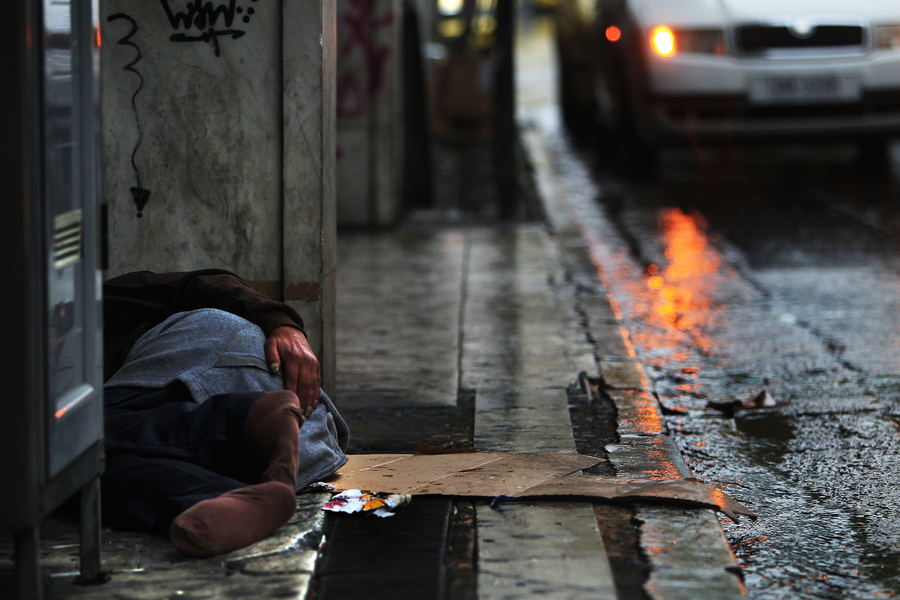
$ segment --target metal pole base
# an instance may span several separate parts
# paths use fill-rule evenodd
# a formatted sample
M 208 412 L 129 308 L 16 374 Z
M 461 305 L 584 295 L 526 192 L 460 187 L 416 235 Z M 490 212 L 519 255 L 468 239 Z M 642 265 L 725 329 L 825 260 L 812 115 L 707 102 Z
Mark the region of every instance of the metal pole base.
M 100 480 L 99 476 L 94 478 L 82 489 L 80 507 L 80 576 L 76 579 L 76 583 L 83 585 L 103 584 L 109 580 L 109 575 L 101 571 L 101 521 Z
M 15 532 L 14 536 L 16 571 L 16 577 L 17 599 L 22 600 L 43 600 L 43 589 L 41 573 L 39 547 L 39 526 L 35 525 L 26 529 Z

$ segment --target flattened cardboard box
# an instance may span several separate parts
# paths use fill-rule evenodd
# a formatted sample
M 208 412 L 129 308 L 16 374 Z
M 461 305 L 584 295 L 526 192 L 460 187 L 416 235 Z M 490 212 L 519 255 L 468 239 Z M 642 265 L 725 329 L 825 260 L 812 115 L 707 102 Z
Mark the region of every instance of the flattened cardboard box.
M 641 480 L 581 474 L 581 470 L 599 464 L 603 459 L 577 454 L 553 453 L 528 453 L 475 452 L 469 453 L 423 455 L 394 454 L 352 455 L 347 463 L 330 482 L 338 492 L 350 489 L 397 494 L 527 498 L 554 497 L 574 497 L 621 501 L 632 500 L 675 502 L 714 508 L 736 521 L 739 514 L 755 518 L 755 514 L 723 492 L 696 479 Z

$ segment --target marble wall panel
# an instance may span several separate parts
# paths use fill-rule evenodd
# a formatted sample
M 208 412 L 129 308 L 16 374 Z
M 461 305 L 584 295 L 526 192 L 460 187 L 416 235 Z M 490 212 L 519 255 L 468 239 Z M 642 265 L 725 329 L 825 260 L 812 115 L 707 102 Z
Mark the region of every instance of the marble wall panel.
M 245 0 L 206 3 L 202 8 L 180 0 L 164 0 L 152 3 L 129 0 L 111 0 L 101 4 L 101 72 L 103 188 L 110 219 L 110 275 L 145 268 L 162 271 L 217 266 L 229 268 L 252 280 L 280 279 L 281 128 L 280 3 Z
M 304 318 L 309 339 L 321 362 L 323 387 L 327 393 L 334 394 L 335 284 L 336 245 L 335 186 L 335 72 L 336 67 L 335 0 L 321 0 L 317 2 L 284 2 L 282 23 L 283 95 L 283 166 L 283 278 L 285 298 Z

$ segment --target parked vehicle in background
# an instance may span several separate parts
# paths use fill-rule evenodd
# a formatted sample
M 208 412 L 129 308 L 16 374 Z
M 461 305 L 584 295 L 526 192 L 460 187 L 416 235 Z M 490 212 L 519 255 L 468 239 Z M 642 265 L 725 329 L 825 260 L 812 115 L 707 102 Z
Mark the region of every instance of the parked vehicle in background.
M 645 172 L 652 167 L 659 146 L 674 140 L 787 139 L 843 138 L 856 140 L 867 159 L 886 161 L 889 140 L 900 133 L 900 2 L 877 0 L 580 0 L 561 0 L 556 12 L 561 106 L 565 120 L 575 132 L 586 131 L 585 124 L 596 118 L 602 128 L 596 136 L 602 145 L 614 147 L 617 162 L 626 172 Z

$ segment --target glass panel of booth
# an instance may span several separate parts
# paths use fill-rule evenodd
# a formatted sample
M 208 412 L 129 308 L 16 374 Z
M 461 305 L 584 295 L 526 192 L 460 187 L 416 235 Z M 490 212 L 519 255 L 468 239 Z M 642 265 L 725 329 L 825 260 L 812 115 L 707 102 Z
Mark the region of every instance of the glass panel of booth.
M 48 254 L 47 276 L 48 336 L 48 393 L 56 401 L 55 412 L 68 403 L 69 392 L 81 384 L 84 365 L 81 338 L 83 329 L 82 314 L 75 302 L 81 297 L 80 283 L 82 223 L 79 201 L 80 192 L 79 153 L 75 120 L 77 115 L 76 106 L 72 25 L 72 5 L 70 0 L 44 0 L 44 141 L 45 153 L 44 192 L 48 209 L 45 221 L 47 243 L 52 250 Z

